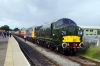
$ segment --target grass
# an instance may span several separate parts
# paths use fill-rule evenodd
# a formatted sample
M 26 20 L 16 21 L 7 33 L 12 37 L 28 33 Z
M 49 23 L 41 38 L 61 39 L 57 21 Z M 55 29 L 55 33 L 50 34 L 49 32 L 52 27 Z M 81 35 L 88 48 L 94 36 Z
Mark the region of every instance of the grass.
M 83 50 L 77 54 L 80 54 L 78 55 L 89 57 L 93 59 L 97 59 L 100 60 L 100 51 L 98 46 L 90 46 L 87 50 Z

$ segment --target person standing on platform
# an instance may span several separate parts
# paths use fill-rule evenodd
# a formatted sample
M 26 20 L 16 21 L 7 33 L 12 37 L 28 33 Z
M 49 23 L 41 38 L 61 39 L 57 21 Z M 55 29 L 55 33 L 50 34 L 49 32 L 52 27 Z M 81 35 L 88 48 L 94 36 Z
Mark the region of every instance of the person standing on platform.
M 26 35 L 24 35 L 24 39 L 26 43 Z
M 9 34 L 11 38 L 12 33 L 11 35 L 11 30 L 9 33 Z
M 9 32 L 7 30 L 7 36 L 9 36 Z
M 2 36 L 4 39 L 4 32 L 2 32 Z
M 6 31 L 3 32 L 5 39 L 6 37 Z

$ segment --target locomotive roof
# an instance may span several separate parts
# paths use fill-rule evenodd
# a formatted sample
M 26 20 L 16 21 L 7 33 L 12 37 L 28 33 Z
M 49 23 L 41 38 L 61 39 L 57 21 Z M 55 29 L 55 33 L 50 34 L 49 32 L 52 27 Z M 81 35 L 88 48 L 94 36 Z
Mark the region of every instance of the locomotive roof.
M 46 22 L 43 24 L 39 26 L 35 26 L 35 28 L 39 28 L 45 25 L 46 26 L 47 24 L 47 26 L 51 24 L 52 23 L 57 23 L 55 24 L 62 22 L 63 24 L 72 25 L 76 25 L 74 26 L 78 25 L 72 20 L 68 18 L 62 18 L 60 19 L 54 20 L 50 22 Z M 63 21 L 60 21 L 61 20 Z

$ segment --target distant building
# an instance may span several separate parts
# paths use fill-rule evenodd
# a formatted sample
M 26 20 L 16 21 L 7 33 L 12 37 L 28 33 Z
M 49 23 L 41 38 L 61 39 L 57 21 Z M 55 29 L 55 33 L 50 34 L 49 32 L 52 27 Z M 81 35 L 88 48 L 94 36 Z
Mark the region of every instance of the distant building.
M 84 35 L 100 35 L 100 26 L 79 26 L 83 29 Z
M 3 30 L 0 30 L 0 32 L 3 32 Z

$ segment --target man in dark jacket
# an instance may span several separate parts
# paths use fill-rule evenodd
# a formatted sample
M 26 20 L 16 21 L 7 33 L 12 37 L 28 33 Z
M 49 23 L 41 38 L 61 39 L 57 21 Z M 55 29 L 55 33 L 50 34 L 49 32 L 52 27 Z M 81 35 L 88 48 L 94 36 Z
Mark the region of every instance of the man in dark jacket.
M 3 32 L 5 39 L 6 37 L 6 32 L 5 31 Z
M 7 36 L 9 36 L 9 32 L 7 30 Z
M 2 31 L 2 36 L 4 39 L 4 33 Z
M 9 32 L 10 38 L 11 36 L 11 32 Z

